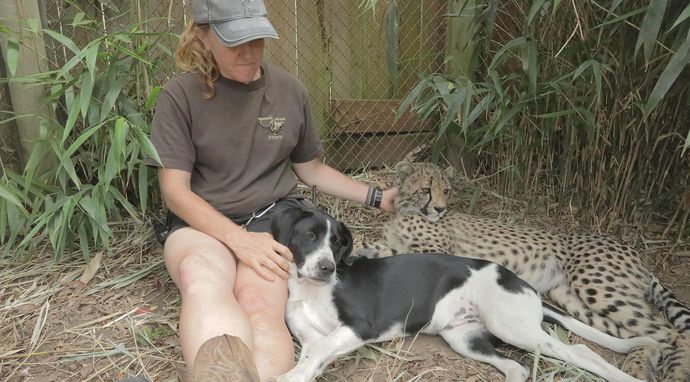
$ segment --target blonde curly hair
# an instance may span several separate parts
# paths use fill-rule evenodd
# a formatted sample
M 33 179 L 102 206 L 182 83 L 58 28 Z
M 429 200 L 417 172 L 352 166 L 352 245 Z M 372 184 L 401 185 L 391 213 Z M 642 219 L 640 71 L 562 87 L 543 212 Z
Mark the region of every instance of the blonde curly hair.
M 220 73 L 218 65 L 211 52 L 205 48 L 203 43 L 198 36 L 199 33 L 209 33 L 211 27 L 207 24 L 200 24 L 190 21 L 181 34 L 179 44 L 175 54 L 178 67 L 186 72 L 198 72 L 203 77 L 206 87 L 206 92 L 202 93 L 205 99 L 210 99 L 214 97 L 215 93 L 215 87 L 214 83 L 219 77 Z

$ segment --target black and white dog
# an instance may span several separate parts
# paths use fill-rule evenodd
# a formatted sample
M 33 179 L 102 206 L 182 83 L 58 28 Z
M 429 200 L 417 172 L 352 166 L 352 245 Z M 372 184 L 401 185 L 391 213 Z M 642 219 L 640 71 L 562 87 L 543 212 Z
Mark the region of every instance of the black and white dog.
M 581 336 L 617 352 L 628 352 L 632 347 L 654 345 L 654 341 L 646 337 L 618 339 L 598 331 L 581 322 L 543 306 L 539 295 L 525 282 L 505 268 L 488 261 L 436 254 L 409 254 L 377 259 L 349 257 L 352 247 L 352 237 L 346 226 L 321 211 L 287 208 L 276 212 L 272 220 L 272 232 L 276 240 L 288 246 L 294 255 L 295 263 L 291 265 L 286 320 L 291 331 L 302 344 L 301 356 L 295 368 L 275 380 L 281 382 L 310 382 L 338 357 L 353 351 L 365 344 L 389 340 L 419 332 L 442 336 L 455 351 L 473 359 L 491 364 L 505 374 L 507 382 L 525 382 L 529 375 L 529 371 L 518 363 L 499 354 L 492 345 L 499 340 L 530 351 L 540 350 L 543 354 L 561 359 L 597 374 L 612 382 L 641 382 L 610 364 L 584 345 L 567 345 L 553 338 L 541 329 L 542 319 L 555 322 Z

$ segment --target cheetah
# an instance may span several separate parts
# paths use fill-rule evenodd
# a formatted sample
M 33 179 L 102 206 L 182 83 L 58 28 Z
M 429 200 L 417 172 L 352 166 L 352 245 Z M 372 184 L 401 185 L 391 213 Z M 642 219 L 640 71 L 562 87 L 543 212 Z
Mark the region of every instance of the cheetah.
M 637 252 L 632 248 L 609 237 L 590 234 L 562 234 L 521 226 L 506 224 L 496 220 L 447 211 L 447 199 L 451 190 L 452 168 L 444 170 L 431 163 L 412 163 L 403 161 L 396 165 L 396 185 L 399 190 L 395 202 L 396 212 L 383 226 L 383 245 L 365 245 L 357 254 L 368 256 L 381 256 L 409 252 L 437 252 L 486 259 L 507 267 L 572 316 L 611 335 L 624 338 L 647 335 L 664 344 L 659 348 L 644 348 L 633 350 L 624 366 L 628 373 L 642 379 L 672 382 L 690 382 L 690 310 L 673 295 L 643 264 Z

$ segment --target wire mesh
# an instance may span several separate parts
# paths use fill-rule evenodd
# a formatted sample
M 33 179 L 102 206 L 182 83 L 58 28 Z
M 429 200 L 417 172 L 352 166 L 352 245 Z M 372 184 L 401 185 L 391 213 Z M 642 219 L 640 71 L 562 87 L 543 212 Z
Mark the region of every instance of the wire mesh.
M 326 149 L 325 161 L 341 170 L 365 167 L 378 167 L 396 162 L 412 150 L 433 138 L 433 124 L 421 122 L 409 114 L 397 120 L 394 116 L 402 98 L 412 89 L 422 74 L 443 71 L 446 34 L 446 0 L 398 0 L 380 1 L 375 11 L 364 11 L 359 0 L 266 0 L 269 16 L 281 39 L 267 42 L 267 60 L 282 66 L 300 78 L 310 93 L 312 110 Z M 44 0 L 46 18 L 44 24 L 70 38 L 81 46 L 100 35 L 117 33 L 137 25 L 145 32 L 161 33 L 154 41 L 174 52 L 178 37 L 186 21 L 185 11 L 189 6 L 189 0 L 162 2 L 139 0 Z M 151 84 L 160 84 L 176 71 L 170 54 L 147 58 L 156 63 L 155 76 L 146 80 Z M 73 53 L 49 40 L 50 61 L 57 67 L 70 59 Z M 95 21 L 91 28 L 84 28 L 76 22 L 84 18 Z

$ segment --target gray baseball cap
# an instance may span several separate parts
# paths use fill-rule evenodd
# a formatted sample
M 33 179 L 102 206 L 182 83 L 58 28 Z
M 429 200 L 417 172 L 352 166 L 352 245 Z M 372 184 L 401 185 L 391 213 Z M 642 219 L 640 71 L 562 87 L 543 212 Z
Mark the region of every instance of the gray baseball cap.
M 267 12 L 263 0 L 192 0 L 192 15 L 195 22 L 199 24 L 210 24 L 215 34 L 224 45 L 233 47 L 252 40 L 263 38 L 279 39 L 277 33 L 267 17 Z

